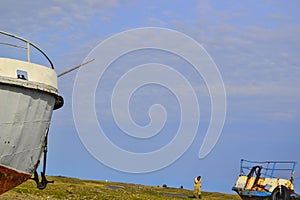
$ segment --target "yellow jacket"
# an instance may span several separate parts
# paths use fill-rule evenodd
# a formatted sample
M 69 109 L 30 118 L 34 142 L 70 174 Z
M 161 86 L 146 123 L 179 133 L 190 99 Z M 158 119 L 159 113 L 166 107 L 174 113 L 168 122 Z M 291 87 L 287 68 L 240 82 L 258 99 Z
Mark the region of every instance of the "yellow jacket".
M 199 181 L 197 178 L 197 176 L 194 180 L 194 193 L 198 195 L 202 194 L 201 193 L 201 189 L 200 191 L 201 185 L 201 177 Z

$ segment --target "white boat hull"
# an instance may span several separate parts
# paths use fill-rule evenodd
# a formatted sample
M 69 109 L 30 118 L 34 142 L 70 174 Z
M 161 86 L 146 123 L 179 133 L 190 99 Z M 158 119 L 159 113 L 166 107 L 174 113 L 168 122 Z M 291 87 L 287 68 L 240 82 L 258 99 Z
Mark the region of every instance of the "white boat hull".
M 0 85 L 0 195 L 30 178 L 39 165 L 45 142 L 45 138 L 48 131 L 55 101 L 58 94 L 55 87 L 57 78 L 55 72 L 53 73 L 47 68 L 25 62 L 10 60 L 4 60 L 0 59 Z M 20 68 L 28 73 L 28 80 L 17 78 L 16 72 L 11 78 L 9 75 L 1 76 L 7 72 L 7 69 L 11 70 L 15 68 L 14 72 Z M 55 78 L 53 85 L 43 83 L 42 81 L 36 82 L 35 77 L 35 73 L 44 75 Z M 23 68 L 17 65 L 22 64 Z M 29 65 L 24 68 L 24 64 Z M 11 66 L 4 66 L 7 64 Z

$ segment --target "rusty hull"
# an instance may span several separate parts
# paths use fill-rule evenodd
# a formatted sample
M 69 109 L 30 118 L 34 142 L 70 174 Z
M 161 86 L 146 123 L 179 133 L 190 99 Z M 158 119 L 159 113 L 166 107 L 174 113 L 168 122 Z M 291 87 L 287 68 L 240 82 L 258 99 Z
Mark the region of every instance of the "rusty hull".
M 31 175 L 18 172 L 14 170 L 10 169 L 6 167 L 0 166 L 0 195 L 19 185 L 27 180 L 31 177 Z

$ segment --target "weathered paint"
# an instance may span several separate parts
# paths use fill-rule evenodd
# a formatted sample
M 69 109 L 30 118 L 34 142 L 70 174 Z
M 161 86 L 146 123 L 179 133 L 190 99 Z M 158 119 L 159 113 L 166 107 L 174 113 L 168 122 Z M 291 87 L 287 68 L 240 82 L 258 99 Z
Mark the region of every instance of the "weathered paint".
M 294 191 L 293 179 L 296 162 L 292 161 L 270 161 L 262 162 L 241 160 L 241 173 L 237 179 L 233 188 L 232 189 L 238 193 L 242 198 L 243 200 L 254 199 L 267 199 L 271 196 L 275 194 L 278 188 L 282 187 L 288 192 L 292 195 L 296 195 Z M 285 176 L 288 174 L 291 174 L 290 178 Z M 249 173 L 245 176 L 244 170 Z M 285 173 L 274 173 L 279 171 Z M 245 161 L 246 165 L 243 165 L 243 161 Z
M 0 118 L 0 165 L 7 166 L 20 172 L 31 174 L 33 173 L 40 158 L 42 152 L 46 134 L 49 127 L 55 100 L 55 96 L 50 93 L 42 92 L 38 90 L 30 89 L 13 85 L 8 85 L 0 83 L 0 111 L 1 109 Z
M 286 187 L 291 191 L 294 191 L 294 187 L 293 184 L 290 180 L 286 179 L 274 178 L 259 178 L 257 183 L 258 184 L 254 185 L 255 179 L 257 177 L 250 177 L 248 180 L 248 177 L 244 175 L 240 176 L 239 176 L 236 182 L 234 187 L 244 191 L 255 191 L 268 192 L 272 192 L 277 186 L 282 185 Z
M 22 41 L 26 43 L 27 57 L 27 61 L 1 57 L 0 60 L 0 147 L 0 195 L 27 180 L 35 171 L 38 166 L 46 140 L 52 114 L 56 99 L 59 95 L 57 89 L 57 75 L 54 70 L 53 64 L 45 53 L 36 45 L 25 39 L 0 30 L 0 34 Z M 51 68 L 42 65 L 36 64 L 30 62 L 30 47 L 34 48 L 44 56 L 49 61 Z M 9 46 L 18 47 L 20 46 L 8 44 Z
M 42 153 L 45 142 L 45 138 L 49 127 L 54 105 L 57 95 L 57 75 L 52 69 L 42 66 L 18 60 L 0 58 L 0 147 L 0 194 L 20 184 L 28 179 L 33 174 L 37 167 Z M 25 73 L 25 79 L 20 78 L 20 74 L 17 73 Z
M 18 172 L 15 170 L 10 169 L 6 167 L 0 166 L 0 195 L 5 192 L 6 192 L 15 187 L 19 185 L 30 178 L 31 176 L 32 175 Z
M 7 58 L 0 58 L 0 75 L 3 77 L 12 78 L 16 79 L 18 76 L 17 72 L 20 71 L 26 72 L 28 81 L 33 82 L 38 84 L 42 84 L 53 87 L 53 88 L 57 89 L 57 75 L 53 69 L 46 67 L 42 65 L 32 63 L 13 59 Z M 27 83 L 23 81 L 23 83 L 25 83 L 26 84 Z

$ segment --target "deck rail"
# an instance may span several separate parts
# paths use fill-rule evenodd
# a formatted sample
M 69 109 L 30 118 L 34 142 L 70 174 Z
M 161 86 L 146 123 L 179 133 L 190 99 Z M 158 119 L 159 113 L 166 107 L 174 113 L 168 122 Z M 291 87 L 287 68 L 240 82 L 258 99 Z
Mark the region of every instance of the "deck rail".
M 30 62 L 30 48 L 31 46 L 37 50 L 47 59 L 50 64 L 51 68 L 54 69 L 53 63 L 52 63 L 50 59 L 38 46 L 31 42 L 23 38 L 12 34 L 7 32 L 3 31 L 0 30 L 0 34 L 1 34 L 17 39 L 22 41 L 26 43 L 26 46 L 21 46 L 8 43 L 2 42 L 0 42 L 0 44 L 6 45 L 18 48 L 22 48 L 27 50 L 27 61 Z
M 246 160 L 242 159 L 240 165 L 240 174 L 245 175 L 247 175 L 246 171 L 250 171 L 254 166 L 262 166 L 261 176 L 262 174 L 264 177 L 275 178 L 279 178 L 276 176 L 276 172 L 278 172 L 282 171 L 290 173 L 291 177 L 291 179 L 294 179 L 294 173 L 297 162 L 293 161 L 256 161 Z

